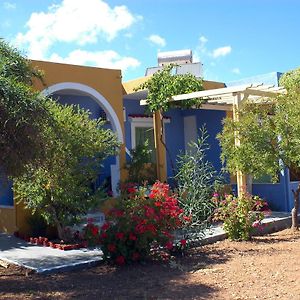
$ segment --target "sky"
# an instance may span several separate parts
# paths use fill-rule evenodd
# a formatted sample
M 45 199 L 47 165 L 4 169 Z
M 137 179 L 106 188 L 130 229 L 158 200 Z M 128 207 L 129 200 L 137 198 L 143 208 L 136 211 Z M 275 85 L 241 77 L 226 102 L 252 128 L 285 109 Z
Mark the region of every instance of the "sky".
M 251 76 L 277 71 L 283 72 L 300 67 L 300 0 L 143 0 L 0 0 L 0 36 L 17 48 L 30 59 L 43 60 L 107 68 L 122 69 L 123 82 L 144 76 L 146 68 L 157 66 L 157 52 L 192 49 L 194 62 L 201 61 L 204 71 L 204 79 L 225 82 L 237 80 Z

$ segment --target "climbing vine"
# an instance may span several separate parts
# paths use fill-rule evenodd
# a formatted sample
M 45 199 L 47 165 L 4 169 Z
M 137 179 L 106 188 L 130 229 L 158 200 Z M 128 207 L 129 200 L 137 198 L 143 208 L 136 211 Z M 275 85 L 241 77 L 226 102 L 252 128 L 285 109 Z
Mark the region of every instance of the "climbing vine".
M 203 90 L 203 80 L 200 78 L 198 78 L 191 74 L 173 74 L 172 70 L 173 71 L 176 66 L 177 65 L 171 64 L 166 66 L 161 70 L 157 72 L 148 80 L 137 87 L 135 91 L 146 89 L 148 90 L 148 94 L 146 99 L 149 111 L 152 112 L 159 111 L 163 112 L 167 110 L 172 107 L 189 108 L 194 106 L 199 107 L 205 101 L 202 99 L 193 99 L 182 101 L 171 102 L 169 101 L 171 97 L 180 94 L 184 94 Z

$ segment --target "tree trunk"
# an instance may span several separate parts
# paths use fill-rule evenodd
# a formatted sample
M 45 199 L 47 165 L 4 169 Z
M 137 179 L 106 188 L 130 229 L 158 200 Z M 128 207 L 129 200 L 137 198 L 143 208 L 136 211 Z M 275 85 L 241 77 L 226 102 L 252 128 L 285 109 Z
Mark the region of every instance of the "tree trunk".
M 63 226 L 59 223 L 61 222 L 54 222 L 56 223 L 57 233 L 58 231 L 58 236 L 60 240 L 66 241 L 66 238 Z
M 299 230 L 298 215 L 299 208 L 299 204 L 300 186 L 300 182 L 296 190 L 297 191 L 292 190 L 294 198 L 294 206 L 291 212 L 292 220 L 292 225 L 291 229 L 295 230 L 293 231 Z
M 175 168 L 170 151 L 166 144 L 164 140 L 164 126 L 163 119 L 163 115 L 159 110 L 160 117 L 161 129 L 162 129 L 160 133 L 160 140 L 165 149 L 171 165 L 171 168 L 172 172 L 174 178 L 176 174 L 175 172 Z M 167 165 L 166 166 L 167 168 Z
M 66 241 L 66 237 L 65 233 L 64 228 L 60 221 L 58 220 L 55 208 L 53 207 L 51 207 L 51 210 L 55 225 L 56 226 L 59 239 Z

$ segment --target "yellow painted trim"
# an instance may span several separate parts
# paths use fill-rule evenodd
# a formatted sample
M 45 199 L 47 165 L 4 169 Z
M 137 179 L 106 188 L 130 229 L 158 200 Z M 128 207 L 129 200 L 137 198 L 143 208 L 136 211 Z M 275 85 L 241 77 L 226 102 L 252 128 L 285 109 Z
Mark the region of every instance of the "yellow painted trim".
M 143 83 L 144 83 L 152 76 L 147 76 L 138 78 L 135 79 L 127 82 L 123 82 L 123 95 L 126 95 L 131 94 L 136 92 L 135 89 L 140 85 Z M 204 80 L 203 82 L 203 86 L 204 90 L 208 90 L 212 89 L 223 88 L 225 87 L 225 84 L 221 82 L 210 81 Z
M 209 90 L 213 89 L 224 88 L 225 86 L 225 84 L 221 82 L 210 81 L 204 80 L 203 82 L 203 86 L 204 90 Z
M 150 76 L 146 76 L 134 79 L 123 83 L 123 95 L 125 95 L 130 94 L 135 92 L 134 88 L 135 89 L 136 88 L 147 81 L 147 80 L 151 78 L 151 74 Z

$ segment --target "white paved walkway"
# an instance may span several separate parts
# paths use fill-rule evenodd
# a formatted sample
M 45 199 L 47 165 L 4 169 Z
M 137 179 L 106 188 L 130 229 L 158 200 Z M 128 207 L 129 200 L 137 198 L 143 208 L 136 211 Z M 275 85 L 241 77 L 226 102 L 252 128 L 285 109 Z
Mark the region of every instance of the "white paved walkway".
M 4 234 L 0 234 L 0 260 L 26 267 L 40 273 L 44 273 L 69 269 L 72 269 L 78 267 L 82 267 L 100 262 L 102 259 L 102 251 L 99 249 L 89 250 L 91 249 L 82 249 L 63 251 L 58 249 L 54 249 L 50 247 L 45 247 L 33 245 L 13 236 Z

